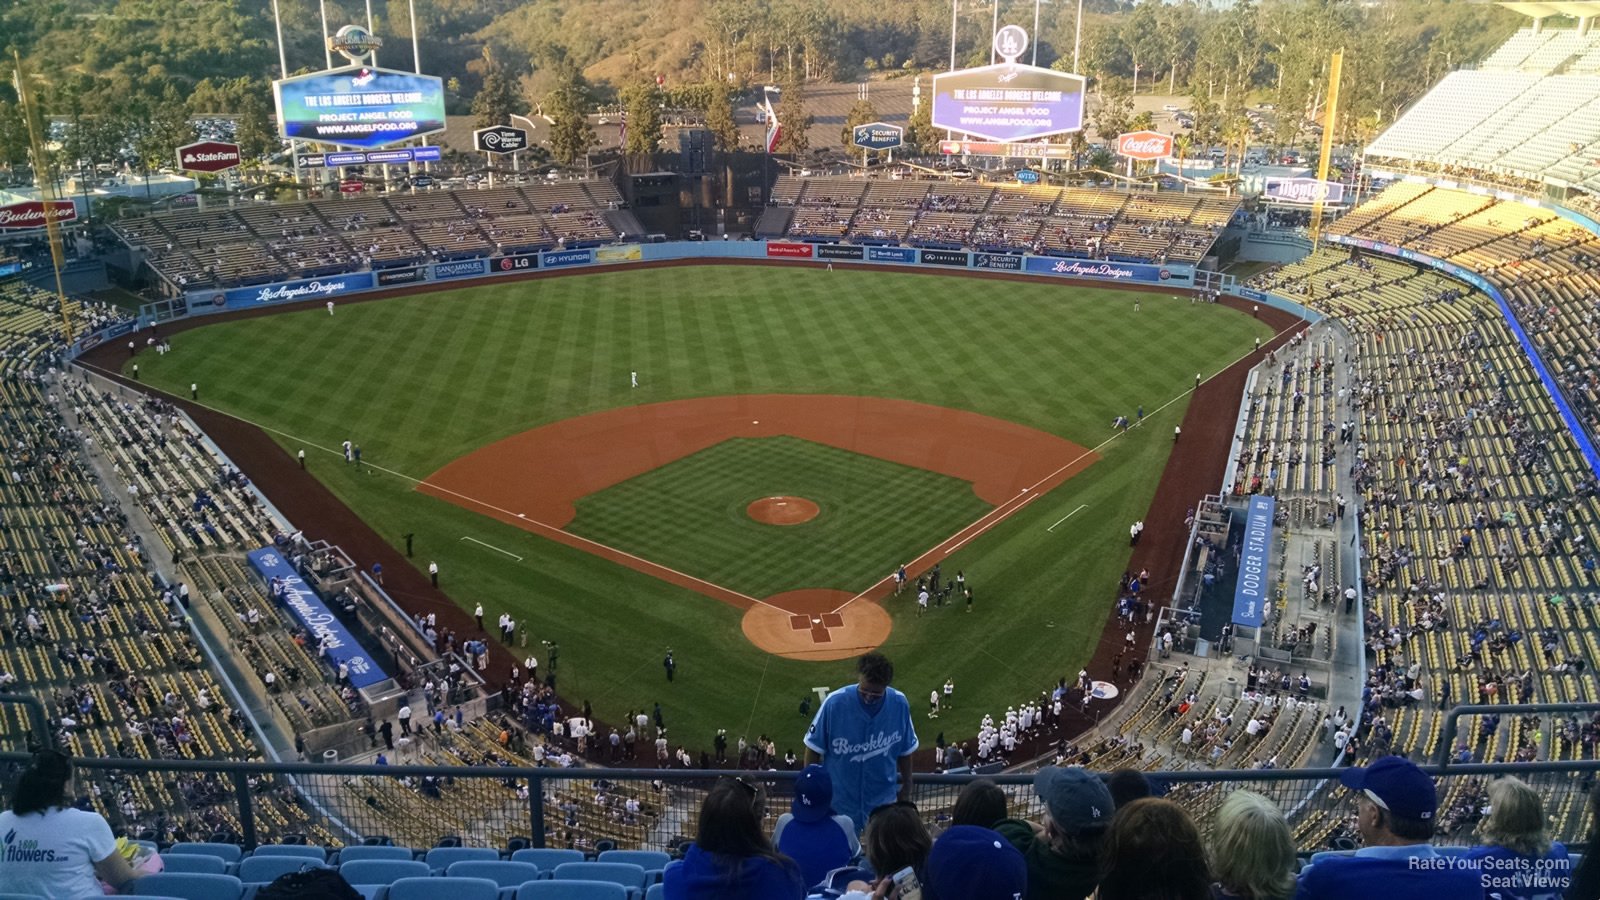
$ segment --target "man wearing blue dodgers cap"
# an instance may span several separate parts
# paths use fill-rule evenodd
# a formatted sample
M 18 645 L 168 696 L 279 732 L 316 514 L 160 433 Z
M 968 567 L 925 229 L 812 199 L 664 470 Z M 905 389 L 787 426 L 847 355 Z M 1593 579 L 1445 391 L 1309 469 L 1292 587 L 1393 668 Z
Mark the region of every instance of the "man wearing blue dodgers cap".
M 824 701 L 804 737 L 807 764 L 821 762 L 832 779 L 834 791 L 833 808 L 850 818 L 858 834 L 872 809 L 908 796 L 911 782 L 911 756 L 919 746 L 906 695 L 890 686 L 894 671 L 892 663 L 879 652 L 862 655 L 857 665 L 858 683 L 834 690 Z
M 1484 894 L 1479 874 L 1469 859 L 1439 856 L 1429 842 L 1434 834 L 1438 799 L 1433 779 L 1409 761 L 1399 756 L 1386 756 L 1365 767 L 1354 767 L 1341 772 L 1340 782 L 1354 793 L 1358 827 L 1364 846 L 1352 855 L 1317 859 L 1299 875 L 1296 900 L 1348 900 L 1365 897 L 1381 897 L 1385 900 L 1479 900 Z
M 776 849 L 799 864 L 806 886 L 817 885 L 833 870 L 848 865 L 859 851 L 854 825 L 848 817 L 835 814 L 831 805 L 833 793 L 832 781 L 823 765 L 808 765 L 796 779 L 791 811 L 778 818 L 772 837 Z
M 923 900 L 1023 900 L 1028 886 L 1028 867 L 1021 854 L 996 831 L 972 825 L 958 825 L 947 829 L 934 843 L 924 868 Z

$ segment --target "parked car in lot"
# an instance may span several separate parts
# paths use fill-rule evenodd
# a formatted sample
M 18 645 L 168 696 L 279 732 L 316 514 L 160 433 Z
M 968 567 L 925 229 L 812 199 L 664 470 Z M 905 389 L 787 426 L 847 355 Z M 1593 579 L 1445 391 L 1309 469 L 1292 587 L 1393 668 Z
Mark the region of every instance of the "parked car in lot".
M 1180 112 L 1182 108 L 1180 105 L 1174 104 L 1164 104 L 1163 110 L 1170 113 Z

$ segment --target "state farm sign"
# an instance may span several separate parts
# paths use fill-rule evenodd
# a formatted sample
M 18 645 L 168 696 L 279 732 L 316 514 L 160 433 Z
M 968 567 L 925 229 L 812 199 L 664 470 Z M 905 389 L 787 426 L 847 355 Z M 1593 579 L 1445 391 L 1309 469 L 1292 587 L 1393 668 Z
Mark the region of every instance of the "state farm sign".
M 1173 137 L 1154 131 L 1138 131 L 1119 135 L 1116 140 L 1117 154 L 1137 160 L 1155 160 L 1171 156 L 1173 149 Z
M 180 170 L 203 172 L 218 172 L 238 167 L 241 163 L 240 147 L 236 144 L 217 141 L 202 141 L 177 148 L 177 156 Z
M 0 229 L 29 229 L 45 227 L 47 223 L 47 207 L 44 201 L 25 201 L 0 207 Z M 70 222 L 77 218 L 77 209 L 71 201 L 51 201 L 48 206 L 49 220 L 57 222 Z

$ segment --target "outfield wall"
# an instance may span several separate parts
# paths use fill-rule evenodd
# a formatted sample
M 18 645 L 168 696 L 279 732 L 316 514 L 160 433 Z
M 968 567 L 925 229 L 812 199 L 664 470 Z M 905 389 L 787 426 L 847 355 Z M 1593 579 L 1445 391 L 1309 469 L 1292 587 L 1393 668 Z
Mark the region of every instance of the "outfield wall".
M 1195 284 L 1193 265 L 1154 265 L 1056 257 L 903 247 L 773 241 L 707 241 L 615 245 L 463 260 L 334 275 L 239 288 L 189 291 L 179 303 L 146 305 L 139 321 L 140 328 L 160 321 L 298 302 L 329 300 L 343 296 L 418 285 L 473 281 L 559 270 L 607 269 L 641 263 L 689 260 L 759 260 L 771 262 L 921 269 L 931 271 L 974 270 L 1187 290 Z M 125 331 L 92 335 L 74 347 L 72 356 L 106 340 L 126 335 Z

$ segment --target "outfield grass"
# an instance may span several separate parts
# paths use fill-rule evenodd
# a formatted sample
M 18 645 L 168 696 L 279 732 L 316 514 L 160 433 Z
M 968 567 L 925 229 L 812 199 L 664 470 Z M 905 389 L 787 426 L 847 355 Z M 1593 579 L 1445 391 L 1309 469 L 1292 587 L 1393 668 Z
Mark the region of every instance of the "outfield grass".
M 576 501 L 577 514 L 566 530 L 757 598 L 800 588 L 829 588 L 859 593 L 886 574 L 884 560 L 910 559 L 993 508 L 975 495 L 970 484 L 953 477 L 791 437 L 731 439 Z M 755 522 L 745 512 L 750 502 L 772 495 L 800 496 L 819 504 L 819 516 L 808 522 L 783 527 Z
M 895 630 L 885 648 L 897 661 L 899 684 L 914 698 L 954 676 L 961 715 L 939 721 L 952 735 L 972 733 L 983 710 L 1004 707 L 1080 666 L 1099 637 L 1111 591 L 1128 558 L 1125 527 L 1147 509 L 1196 372 L 1211 375 L 1247 352 L 1266 326 L 1235 311 L 1166 296 L 908 273 L 710 266 L 610 272 L 518 283 L 501 282 L 418 296 L 213 325 L 175 335 L 172 354 L 140 357 L 144 380 L 180 394 L 196 381 L 207 403 L 276 430 L 286 449 L 308 448 L 314 473 L 393 543 L 415 531 L 418 565 L 438 560 L 450 595 L 466 608 L 482 601 L 489 619 L 509 608 L 534 638 L 561 641 L 562 692 L 614 722 L 626 710 L 660 700 L 673 731 L 692 745 L 708 743 L 715 728 L 774 736 L 780 748 L 800 747 L 799 699 L 812 687 L 848 680 L 850 663 L 807 663 L 771 657 L 746 643 L 733 608 L 418 493 L 404 476 L 359 473 L 337 463 L 336 448 L 347 437 L 363 445 L 366 461 L 418 479 L 463 453 L 538 425 L 627 404 L 739 393 L 823 393 L 880 396 L 964 409 L 1044 430 L 1093 449 L 1111 436 L 1110 420 L 1144 406 L 1149 424 L 1103 447 L 1099 463 L 960 550 L 944 568 L 965 570 L 978 602 L 973 616 L 941 610 L 918 619 L 894 601 Z M 658 663 L 666 645 L 675 649 L 679 678 L 668 686 Z M 467 535 L 525 557 L 520 562 L 460 540 Z M 1046 527 L 1082 506 L 1083 510 L 1049 533 Z M 628 372 L 640 372 L 641 388 L 630 390 Z

